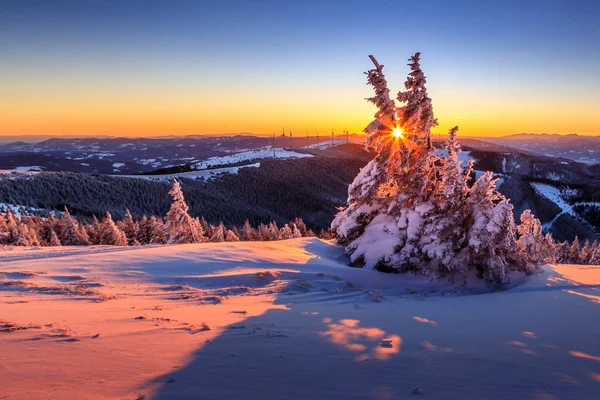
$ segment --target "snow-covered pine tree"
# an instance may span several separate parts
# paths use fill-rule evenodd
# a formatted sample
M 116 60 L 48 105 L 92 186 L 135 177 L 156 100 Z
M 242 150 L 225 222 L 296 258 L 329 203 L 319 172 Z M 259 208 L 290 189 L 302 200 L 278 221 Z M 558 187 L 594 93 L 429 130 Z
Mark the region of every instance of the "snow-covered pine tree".
M 542 228 L 540 221 L 532 214 L 530 210 L 524 210 L 520 217 L 521 223 L 518 227 L 519 239 L 519 253 L 531 263 L 539 264 L 555 262 L 556 258 L 556 250 L 554 242 L 550 234 L 543 235 Z
M 33 235 L 40 246 L 42 242 L 41 232 L 42 234 L 42 227 L 43 221 L 39 214 L 32 216 L 21 216 L 21 223 L 27 225 L 29 232 L 30 230 L 29 236 Z
M 293 235 L 292 229 L 290 228 L 288 224 L 285 224 L 280 230 L 279 236 L 281 240 L 291 239 Z
M 7 227 L 6 244 L 17 246 L 27 246 L 26 240 L 19 228 L 19 222 L 12 209 L 8 208 L 6 214 L 6 223 Z
M 593 265 L 600 265 L 600 244 L 595 242 L 594 250 L 591 257 L 590 264 Z
M 210 238 L 209 237 L 209 242 L 224 242 L 226 233 L 223 224 L 219 224 L 221 225 L 213 226 L 211 227 L 210 231 L 213 232 Z
M 41 245 L 38 234 L 38 227 L 36 223 L 30 218 L 23 218 L 19 228 L 28 246 L 39 246 Z
M 425 77 L 420 67 L 420 54 L 416 53 L 410 60 L 411 72 L 405 84 L 407 90 L 399 93 L 398 100 L 406 104 L 400 107 L 392 106 L 382 68 L 372 57 L 376 68 L 368 72 L 368 83 L 374 87 L 375 96 L 369 100 L 379 108 L 375 119 L 365 130 L 369 136 L 368 145 L 377 151 L 376 157 L 361 170 L 349 188 L 347 206 L 337 214 L 332 224 L 339 243 L 345 245 L 352 264 L 396 272 L 415 271 L 434 276 L 476 268 L 485 279 L 500 282 L 506 281 L 510 270 L 534 271 L 538 264 L 526 262 L 517 251 L 517 240 L 512 205 L 496 190 L 496 182 L 491 173 L 486 173 L 470 188 L 468 184 L 472 168 L 472 162 L 463 168 L 458 157 L 460 149 L 456 140 L 457 127 L 450 131 L 446 157 L 437 156 L 431 144 L 431 128 L 437 125 L 430 99 L 427 94 Z
M 4 216 L 0 212 L 0 244 L 7 244 L 8 240 L 9 231 L 7 222 Z
M 166 244 L 166 238 L 163 219 L 159 217 L 151 216 L 150 220 L 150 224 L 152 229 L 152 236 L 150 244 Z
M 513 216 L 513 208 L 506 198 L 496 190 L 496 179 L 493 178 L 492 173 L 488 171 L 481 176 L 474 184 L 469 191 L 467 199 L 467 217 L 472 221 L 467 232 L 469 257 L 466 265 L 473 265 L 489 280 L 500 282 L 506 281 L 511 266 L 529 271 L 535 268 L 524 260 L 518 252 L 516 233 L 516 227 Z
M 239 241 L 239 237 L 235 234 L 233 230 L 227 230 L 226 236 L 225 237 L 225 241 L 228 242 L 237 242 Z
M 55 235 L 56 233 L 57 220 L 51 212 L 46 218 L 41 221 L 38 227 L 38 234 L 40 241 L 42 245 L 48 245 L 51 241 L 51 231 L 55 230 Z
M 66 206 L 59 224 L 60 226 L 60 231 L 59 238 L 61 242 L 64 246 L 75 245 L 89 245 L 89 238 L 86 230 L 81 226 L 78 223 L 71 215 Z
M 565 240 L 565 241 L 556 244 L 556 262 L 562 264 L 567 264 L 569 263 L 570 253 L 570 246 L 569 242 Z
M 592 255 L 592 247 L 590 242 L 587 238 L 580 252 L 579 259 L 579 263 L 584 264 L 590 264 L 591 259 Z
M 100 244 L 104 245 L 127 246 L 128 242 L 125 233 L 117 226 L 112 218 L 111 214 L 107 211 L 105 216 L 102 221 L 101 225 L 102 225 L 100 236 Z
M 246 220 L 242 229 L 242 234 L 241 239 L 247 241 L 254 241 L 258 240 L 258 236 L 256 231 L 250 224 L 248 220 Z
M 279 227 L 278 227 L 276 222 L 272 221 L 269 225 L 269 239 L 267 240 L 271 240 L 275 241 L 281 239 Z
M 541 251 L 541 256 L 540 260 L 544 263 L 556 263 L 557 257 L 557 244 L 554 240 L 551 234 L 549 232 L 544 235 L 543 245 Z
M 90 225 L 86 223 L 85 228 L 88 235 L 89 243 L 93 245 L 97 245 L 101 244 L 100 239 L 102 231 L 102 225 L 96 216 L 97 215 L 93 215 L 93 219 Z
M 436 180 L 435 162 L 436 157 L 432 149 L 427 147 L 427 142 L 419 138 L 426 138 L 436 120 L 425 116 L 433 116 L 431 104 L 422 88 L 422 79 L 417 55 L 411 59 L 411 68 L 415 68 L 420 81 L 415 85 L 415 78 L 409 77 L 405 85 L 408 90 L 399 94 L 402 99 L 410 99 L 409 105 L 394 109 L 394 117 L 390 116 L 390 104 L 386 97 L 388 93 L 385 79 L 369 79 L 369 83 L 374 87 L 376 98 L 384 98 L 378 102 L 371 100 L 375 105 L 381 105 L 375 120 L 364 129 L 369 136 L 369 145 L 378 152 L 375 158 L 361 170 L 349 188 L 348 207 L 338 214 L 331 225 L 337 233 L 339 242 L 346 245 L 354 263 L 370 266 L 390 264 L 392 255 L 397 253 L 395 249 L 399 246 L 403 249 L 392 264 L 409 266 L 409 259 L 414 258 L 414 250 L 419 250 L 414 244 L 421 232 L 421 213 L 431 209 L 431 198 Z M 413 226 L 399 224 L 395 219 L 408 219 L 408 211 L 418 209 L 417 213 L 410 214 Z M 376 69 L 368 72 L 368 76 L 383 76 L 380 66 L 376 63 Z M 361 235 L 363 240 L 355 241 Z
M 209 237 L 213 234 L 212 233 L 210 230 L 210 226 L 203 216 L 199 220 L 200 225 L 204 236 Z
M 270 237 L 269 227 L 266 225 L 261 223 L 258 227 L 257 232 L 257 240 L 260 241 L 269 241 L 271 236 Z
M 36 231 L 32 225 L 31 229 L 28 223 L 29 219 L 24 217 L 20 218 L 15 215 L 9 207 L 6 215 L 8 231 L 6 239 L 7 244 L 15 246 L 39 246 L 40 242 Z
M 50 239 L 48 243 L 48 246 L 56 247 L 58 246 L 62 246 L 62 245 L 55 232 L 54 229 L 50 229 Z
M 329 229 L 322 229 L 320 232 L 318 237 L 323 240 L 331 240 L 335 238 L 335 234 Z
M 301 236 L 302 237 L 307 236 L 307 229 L 306 225 L 301 218 L 296 218 L 293 222 L 293 223 L 299 231 Z
M 567 261 L 571 264 L 579 264 L 580 262 L 580 245 L 578 237 L 576 236 L 570 247 L 569 252 L 569 261 Z
M 137 242 L 143 245 L 150 244 L 153 234 L 153 230 L 152 225 L 146 215 L 143 215 L 141 219 L 139 220 L 135 238 Z
M 292 223 L 292 238 L 301 238 L 302 236 L 302 235 L 301 231 L 300 231 L 295 223 Z
M 241 238 L 241 234 L 237 226 L 233 226 L 233 228 L 231 230 L 232 232 L 238 240 L 237 241 L 243 240 Z
M 398 94 L 397 99 L 406 105 L 398 109 L 398 115 L 399 125 L 405 127 L 410 127 L 407 133 L 413 136 L 415 142 L 421 146 L 425 143 L 425 145 L 428 149 L 432 149 L 431 136 L 431 129 L 439 124 L 433 114 L 432 101 L 429 97 L 425 86 L 426 80 L 420 65 L 420 53 L 418 52 L 410 58 L 409 66 L 411 71 L 405 85 L 406 91 Z
M 124 217 L 121 221 L 117 222 L 117 226 L 124 232 L 127 238 L 128 244 L 132 245 L 135 238 L 136 240 L 136 233 L 139 228 L 139 224 L 133 218 L 128 208 L 127 209 Z
M 373 148 L 377 152 L 377 156 L 362 169 L 349 187 L 347 207 L 337 215 L 332 224 L 332 228 L 337 231 L 340 243 L 349 246 L 354 240 L 363 235 L 366 228 L 377 214 L 385 210 L 386 206 L 383 196 L 377 196 L 378 189 L 390 181 L 387 167 L 388 159 L 391 155 L 394 141 L 391 133 L 396 127 L 396 107 L 394 102 L 391 98 L 386 79 L 383 73 L 383 67 L 371 56 L 375 68 L 366 72 L 368 84 L 373 87 L 375 95 L 367 100 L 377 107 L 374 120 L 363 130 L 367 135 L 367 147 Z M 356 259 L 360 262 L 364 254 L 360 254 Z
M 472 162 L 468 163 L 466 173 L 462 167 L 462 163 L 459 159 L 461 148 L 457 139 L 458 127 L 453 127 L 449 132 L 445 150 L 447 155 L 439 160 L 439 182 L 435 196 L 436 200 L 432 202 L 432 211 L 427 214 L 423 223 L 423 231 L 419 243 L 427 257 L 432 260 L 430 267 L 444 271 L 455 271 L 465 269 L 463 265 L 455 257 L 456 252 L 462 248 L 466 239 L 464 224 L 465 204 L 464 199 L 470 190 L 467 184 L 472 168 Z
M 179 182 L 174 179 L 172 188 L 169 193 L 174 198 L 170 209 L 165 218 L 164 229 L 164 235 L 168 244 L 179 244 L 200 242 L 204 241 L 203 230 L 199 222 L 188 214 L 189 208 L 186 203 Z

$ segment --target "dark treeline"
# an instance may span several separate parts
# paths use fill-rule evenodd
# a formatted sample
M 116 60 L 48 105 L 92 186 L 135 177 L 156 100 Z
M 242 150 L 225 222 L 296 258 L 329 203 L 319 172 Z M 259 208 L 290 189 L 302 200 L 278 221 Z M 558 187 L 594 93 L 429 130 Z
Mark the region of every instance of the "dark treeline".
M 247 219 L 253 225 L 275 221 L 279 226 L 298 217 L 303 219 L 309 228 L 317 232 L 328 227 L 338 206 L 343 204 L 347 195 L 348 184 L 370 158 L 369 152 L 352 150 L 339 157 L 315 157 L 311 158 L 261 161 L 261 168 L 243 168 L 235 175 L 224 175 L 207 182 L 185 179 L 180 180 L 192 216 L 203 216 L 209 224 L 242 225 Z M 123 218 L 128 208 L 134 218 L 165 215 L 170 205 L 169 191 L 171 183 L 134 178 L 68 173 L 41 173 L 32 176 L 0 177 L 0 202 L 50 210 L 63 210 L 66 206 L 73 215 L 91 221 L 93 215 L 101 219 L 107 210 L 117 219 Z
M 211 242 L 272 241 L 315 236 L 314 232 L 308 228 L 302 219 L 296 218 L 280 227 L 275 220 L 254 226 L 247 220 L 241 225 L 210 224 L 202 217 L 191 217 L 180 183 L 175 179 L 168 193 L 172 199 L 169 210 L 164 218 L 154 216 L 135 219 L 126 208 L 124 217 L 116 222 L 109 211 L 105 212 L 101 221 L 94 215 L 90 222 L 73 217 L 67 208 L 61 213 L 50 213 L 46 216 L 18 216 L 9 208 L 5 215 L 0 214 L 0 246 L 22 246 L 103 245 L 130 246 L 152 244 L 178 244 Z M 520 233 L 528 237 L 528 241 L 520 251 L 549 263 L 600 264 L 600 243 L 587 241 L 581 246 L 577 237 L 572 243 L 555 241 L 550 234 L 543 234 L 540 222 L 527 211 L 531 218 L 521 218 Z M 334 237 L 330 230 L 321 230 L 320 238 L 330 239 Z
M 136 220 L 127 209 L 123 219 L 115 221 L 109 211 L 100 221 L 94 216 L 91 222 L 82 221 L 73 217 L 67 208 L 57 216 L 51 212 L 46 218 L 39 215 L 31 216 L 16 216 L 10 208 L 5 215 L 0 214 L 0 245 L 11 246 L 112 245 L 120 246 L 154 244 L 177 244 L 213 242 L 262 241 L 279 240 L 315 236 L 312 230 L 308 229 L 301 219 L 297 218 L 281 227 L 274 221 L 253 227 L 248 220 L 241 226 L 226 226 L 222 222 L 217 225 L 208 224 L 204 218 L 190 216 L 179 182 L 175 180 L 170 191 L 172 202 L 169 210 L 164 218 L 152 216 L 149 218 L 145 216 Z

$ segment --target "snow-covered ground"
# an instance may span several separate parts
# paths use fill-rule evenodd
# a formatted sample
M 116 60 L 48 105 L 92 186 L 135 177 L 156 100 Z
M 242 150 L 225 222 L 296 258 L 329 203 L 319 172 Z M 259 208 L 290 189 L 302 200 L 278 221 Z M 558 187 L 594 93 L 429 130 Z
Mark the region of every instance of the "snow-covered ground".
M 38 166 L 20 166 L 15 168 L 16 171 L 26 171 L 24 172 L 31 171 L 41 171 L 42 169 L 42 167 Z
M 533 277 L 514 276 L 512 285 L 494 290 L 479 282 L 428 282 L 424 277 L 382 274 L 372 270 L 349 268 L 340 248 L 312 237 L 276 242 L 249 242 L 149 247 L 11 248 L 0 252 L 0 397 L 10 399 L 49 398 L 124 399 L 157 398 L 248 399 L 252 398 L 389 399 L 420 397 L 434 399 L 597 399 L 600 392 L 600 267 L 556 265 Z
M 260 163 L 250 164 L 241 166 L 220 168 L 179 173 L 158 175 L 117 175 L 120 177 L 136 178 L 157 181 L 171 181 L 175 178 L 184 178 L 198 180 L 209 180 L 223 174 L 237 174 L 240 168 L 256 168 L 260 167 Z
M 3 175 L 9 178 L 20 175 L 34 175 L 39 173 L 42 171 L 36 170 L 23 169 L 22 167 L 17 167 L 17 169 L 7 170 L 0 170 L 0 179 L 2 179 Z
M 312 157 L 311 154 L 300 153 L 280 148 L 274 148 L 267 147 L 258 149 L 241 152 L 226 156 L 217 157 L 213 157 L 201 162 L 197 163 L 196 166 L 199 169 L 205 169 L 217 166 L 242 163 L 248 161 L 272 158 L 295 158 Z
M 348 143 L 349 142 L 344 139 L 336 139 L 332 140 L 327 140 L 317 143 L 316 142 L 313 144 L 305 146 L 302 148 L 309 149 L 326 149 L 335 146 Z
M 45 210 L 38 208 L 2 202 L 0 202 L 0 215 L 5 215 L 9 208 L 15 216 L 20 217 L 23 215 L 32 215 L 41 214 L 48 211 L 55 214 L 55 215 L 63 213 L 56 211 Z

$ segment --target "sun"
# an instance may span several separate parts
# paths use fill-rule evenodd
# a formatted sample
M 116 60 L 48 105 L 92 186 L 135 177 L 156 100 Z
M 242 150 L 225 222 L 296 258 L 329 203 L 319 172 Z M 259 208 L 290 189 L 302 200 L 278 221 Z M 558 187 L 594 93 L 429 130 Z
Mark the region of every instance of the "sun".
M 401 138 L 403 134 L 401 128 L 397 127 L 395 127 L 392 132 L 395 138 Z

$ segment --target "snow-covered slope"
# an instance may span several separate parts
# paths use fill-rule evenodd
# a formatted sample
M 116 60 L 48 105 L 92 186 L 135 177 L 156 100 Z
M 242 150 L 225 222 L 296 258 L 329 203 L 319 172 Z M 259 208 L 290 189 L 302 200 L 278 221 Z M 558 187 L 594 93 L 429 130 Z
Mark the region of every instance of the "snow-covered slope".
M 171 181 L 175 178 L 184 178 L 198 180 L 209 180 L 223 174 L 237 174 L 240 168 L 256 168 L 260 167 L 260 163 L 254 163 L 241 166 L 232 167 L 218 168 L 207 170 L 208 169 L 202 170 L 178 173 L 155 175 L 121 175 L 120 177 L 130 178 L 145 179 L 155 181 Z
M 572 205 L 567 202 L 559 189 L 551 185 L 534 182 L 530 184 L 535 188 L 536 193 L 548 199 L 558 206 L 561 211 L 550 221 L 544 224 L 544 229 L 549 229 L 560 216 L 564 214 L 569 214 L 574 216 L 578 215 L 573 208 L 574 207 L 580 205 L 600 206 L 600 203 L 596 202 L 578 202 Z
M 49 210 L 26 206 L 0 202 L 0 215 L 5 215 L 8 211 L 10 209 L 12 213 L 18 217 L 20 217 L 23 215 L 29 216 L 36 215 L 43 215 L 48 212 L 52 213 L 56 215 L 58 214 L 62 214 L 61 212 Z
M 196 168 L 201 170 L 210 168 L 216 166 L 235 164 L 254 160 L 258 160 L 270 158 L 295 158 L 312 157 L 312 154 L 300 153 L 280 148 L 262 148 L 259 149 L 241 152 L 225 156 L 208 158 L 210 159 L 195 164 Z
M 77 248 L 9 249 L 0 253 L 0 377 L 3 395 L 10 399 L 49 398 L 172 398 L 235 399 L 256 398 L 385 399 L 408 398 L 418 394 L 431 399 L 533 399 L 538 398 L 597 399 L 600 381 L 600 344 L 596 338 L 600 327 L 600 267 L 556 265 L 533 277 L 513 276 L 513 285 L 498 291 L 480 282 L 429 282 L 422 277 L 384 274 L 371 270 L 349 268 L 340 248 L 328 242 L 307 238 L 276 242 L 247 242 L 136 248 L 95 247 Z
M 313 144 L 305 146 L 302 148 L 309 149 L 326 149 L 335 146 L 348 143 L 348 141 L 344 139 L 335 139 L 333 140 L 328 140 Z

